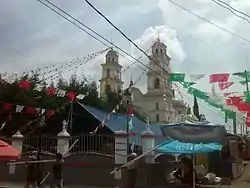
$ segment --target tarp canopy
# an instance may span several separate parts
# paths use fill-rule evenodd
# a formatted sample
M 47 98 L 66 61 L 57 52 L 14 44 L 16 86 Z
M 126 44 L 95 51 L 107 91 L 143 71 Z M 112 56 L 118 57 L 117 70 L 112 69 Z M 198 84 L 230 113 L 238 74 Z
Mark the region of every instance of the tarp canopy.
M 20 151 L 16 149 L 10 145 L 5 142 L 1 140 L 0 141 L 0 160 L 3 161 L 3 160 L 5 161 L 17 159 L 20 154 Z
M 222 145 L 217 143 L 198 144 L 190 143 L 184 143 L 177 140 L 169 139 L 160 144 L 159 147 L 157 147 L 156 151 L 162 153 L 166 153 L 185 154 L 191 154 L 202 153 L 206 153 L 210 152 L 219 151 L 222 149 Z
M 199 143 L 197 144 L 204 143 L 202 144 L 214 142 L 215 143 L 221 143 L 225 140 L 226 130 L 225 132 L 225 127 L 221 125 L 216 125 L 208 123 L 199 122 L 193 123 L 186 121 L 182 123 L 173 124 L 169 124 L 162 126 L 161 125 L 161 130 L 164 137 L 170 138 L 181 142 L 190 143 Z
M 127 124 L 128 118 L 127 120 L 127 115 L 117 114 L 112 114 L 107 122 L 105 122 L 105 124 L 109 129 L 113 131 L 126 130 Z M 104 111 L 88 106 L 84 105 L 85 104 L 77 103 L 86 110 L 95 118 L 101 122 L 107 118 L 108 117 L 108 113 Z M 133 116 L 132 119 L 133 128 L 132 128 L 131 132 L 137 133 L 141 133 L 146 130 L 146 128 L 147 124 L 142 121 L 135 116 Z M 161 135 L 161 132 L 160 127 L 164 124 L 150 124 L 150 128 L 155 134 L 160 135 Z

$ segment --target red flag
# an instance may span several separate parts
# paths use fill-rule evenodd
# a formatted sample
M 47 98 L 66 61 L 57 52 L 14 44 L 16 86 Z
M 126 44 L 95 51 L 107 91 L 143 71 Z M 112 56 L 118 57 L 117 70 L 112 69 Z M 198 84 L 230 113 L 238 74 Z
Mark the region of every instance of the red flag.
M 4 103 L 2 107 L 4 111 L 5 110 L 11 110 L 13 106 L 12 104 L 8 103 Z
M 30 87 L 30 82 L 26 80 L 22 80 L 18 82 L 18 86 L 23 89 L 26 89 Z
M 250 112 L 247 112 L 245 119 L 245 123 L 249 128 L 250 126 Z
M 237 106 L 242 100 L 242 98 L 237 96 L 232 96 L 234 97 L 230 97 L 226 99 L 226 104 L 228 105 L 232 105 Z
M 248 112 L 250 111 L 250 103 L 246 103 L 243 101 L 242 101 L 237 105 L 236 105 L 239 111 L 243 111 Z
M 217 74 L 211 74 L 209 78 L 209 83 L 223 82 L 227 82 L 229 78 L 229 73 L 221 73 Z
M 35 114 L 36 112 L 36 108 L 31 106 L 27 106 L 29 107 L 25 107 L 25 113 L 30 114 Z
M 49 118 L 55 114 L 56 112 L 56 111 L 52 109 L 48 109 L 46 112 L 46 117 Z
M 128 113 L 129 115 L 133 115 L 133 111 L 132 104 L 130 104 L 128 109 Z
M 220 89 L 220 90 L 224 90 L 229 88 L 229 87 L 233 85 L 233 82 L 224 82 L 226 83 L 222 82 L 220 83 L 218 83 L 218 85 Z
M 70 100 L 74 100 L 76 96 L 75 92 L 71 91 L 68 91 L 66 94 L 66 95 Z
M 50 96 L 54 95 L 56 91 L 57 90 L 53 87 L 51 86 L 47 88 L 46 89 L 46 94 Z

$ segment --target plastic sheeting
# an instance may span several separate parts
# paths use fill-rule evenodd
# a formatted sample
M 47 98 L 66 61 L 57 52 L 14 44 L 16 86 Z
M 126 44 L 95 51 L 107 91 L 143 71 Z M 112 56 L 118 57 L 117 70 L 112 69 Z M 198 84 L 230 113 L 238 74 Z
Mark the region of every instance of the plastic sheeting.
M 159 147 L 157 147 L 156 151 L 163 153 L 167 153 L 186 154 L 191 154 L 202 153 L 206 153 L 210 152 L 219 151 L 222 149 L 222 145 L 217 143 L 198 144 L 192 143 L 184 143 L 177 140 L 174 140 L 170 139 L 172 140 L 167 140 L 160 144 Z
M 212 143 L 210 142 L 218 143 L 222 143 L 225 139 L 225 133 L 226 135 L 225 127 L 221 125 L 214 125 L 209 123 L 195 122 L 197 123 L 186 122 L 182 122 L 184 123 L 171 124 L 165 125 L 161 127 L 161 129 L 163 136 L 169 138 L 183 142 L 190 143 Z

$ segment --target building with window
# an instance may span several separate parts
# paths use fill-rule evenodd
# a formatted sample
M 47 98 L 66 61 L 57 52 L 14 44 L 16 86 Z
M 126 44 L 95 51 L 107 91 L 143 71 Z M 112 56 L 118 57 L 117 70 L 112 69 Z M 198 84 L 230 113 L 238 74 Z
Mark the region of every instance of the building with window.
M 169 76 L 170 72 L 170 58 L 167 54 L 167 48 L 165 44 L 160 41 L 160 39 L 157 39 L 152 46 L 151 56 L 151 60 L 149 60 L 147 76 L 147 91 L 144 95 L 139 88 L 133 87 L 131 91 L 132 93 L 133 105 L 141 115 L 149 118 L 153 122 L 159 122 L 166 123 L 174 121 L 176 116 L 181 113 L 182 114 L 186 114 L 186 107 L 183 101 L 175 100 L 174 91 L 172 87 L 172 83 L 168 81 Z M 107 88 L 111 89 L 112 91 L 117 92 L 122 89 L 123 83 L 121 76 L 121 70 L 122 66 L 118 63 L 118 54 L 112 49 L 106 54 L 106 62 L 102 66 L 102 77 L 100 80 L 100 96 L 105 97 L 106 92 Z

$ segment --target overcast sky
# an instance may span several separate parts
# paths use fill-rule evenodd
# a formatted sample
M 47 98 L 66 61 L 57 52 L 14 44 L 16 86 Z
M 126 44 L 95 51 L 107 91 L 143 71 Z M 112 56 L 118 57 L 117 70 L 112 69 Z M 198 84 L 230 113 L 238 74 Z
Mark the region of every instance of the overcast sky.
M 250 43 L 228 33 L 181 9 L 167 0 L 129 0 L 125 1 L 117 0 L 92 0 L 91 2 L 100 10 L 133 40 L 145 50 L 149 49 L 152 42 L 159 35 L 161 40 L 168 46 L 168 54 L 172 57 L 171 66 L 173 71 L 192 73 L 233 72 L 242 71 L 246 69 L 250 70 L 249 54 L 250 50 Z M 64 64 L 76 57 L 83 57 L 89 54 L 106 48 L 104 45 L 96 41 L 76 27 L 51 11 L 36 0 L 9 0 L 0 2 L 0 58 L 1 72 L 20 72 L 30 69 L 52 64 Z M 51 1 L 83 22 L 137 58 L 142 54 L 136 49 L 114 29 L 90 8 L 84 0 L 76 0 L 72 1 L 60 0 L 53 0 Z M 217 24 L 225 29 L 244 37 L 250 41 L 250 27 L 249 23 L 235 16 L 227 10 L 220 7 L 210 0 L 172 0 L 175 2 L 197 14 Z M 71 72 L 83 73 L 96 80 L 100 77 L 100 65 L 104 60 L 104 56 L 102 55 L 89 62 L 85 65 L 77 68 L 72 68 Z M 250 0 L 224 0 L 234 7 L 250 14 Z M 139 74 L 140 69 L 133 67 L 123 75 L 126 85 L 130 77 L 130 73 L 135 80 Z M 211 91 L 211 86 L 205 78 L 198 87 L 202 86 L 202 90 Z M 145 90 L 146 81 L 145 76 L 137 85 Z M 121 58 L 121 64 L 125 66 L 132 63 Z M 147 58 L 142 58 L 143 63 L 148 63 Z M 68 75 L 70 71 L 66 70 L 63 75 Z M 237 91 L 240 87 L 235 87 Z

